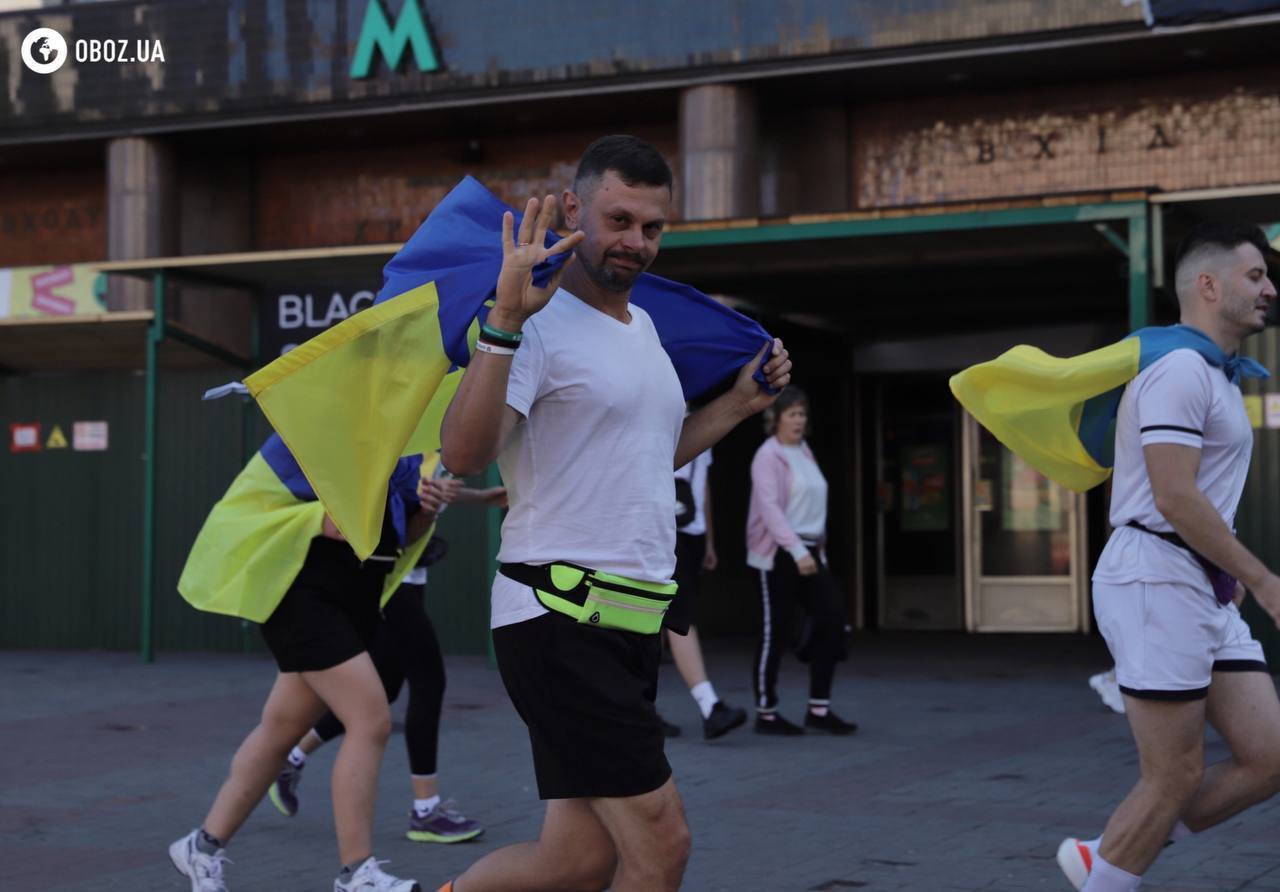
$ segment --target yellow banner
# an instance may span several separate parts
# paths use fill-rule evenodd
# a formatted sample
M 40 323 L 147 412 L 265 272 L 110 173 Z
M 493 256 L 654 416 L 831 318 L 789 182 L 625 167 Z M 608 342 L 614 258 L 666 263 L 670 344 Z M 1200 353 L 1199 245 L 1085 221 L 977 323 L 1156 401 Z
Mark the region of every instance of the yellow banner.
M 87 264 L 17 267 L 0 269 L 0 318 L 79 315 L 105 312 L 105 304 L 99 296 L 102 292 L 97 283 L 100 276 L 96 267 Z

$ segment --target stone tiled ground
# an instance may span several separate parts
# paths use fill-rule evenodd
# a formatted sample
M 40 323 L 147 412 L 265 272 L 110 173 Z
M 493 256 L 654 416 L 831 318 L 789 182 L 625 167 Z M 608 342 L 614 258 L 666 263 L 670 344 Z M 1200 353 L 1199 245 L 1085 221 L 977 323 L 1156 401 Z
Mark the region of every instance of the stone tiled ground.
M 837 679 L 836 707 L 864 726 L 855 738 L 762 739 L 745 729 L 711 745 L 701 741 L 695 708 L 671 667 L 664 667 L 660 707 L 687 732 L 668 746 L 696 839 L 684 888 L 692 890 L 1069 890 L 1051 859 L 1062 835 L 1095 832 L 1136 773 L 1125 721 L 1103 710 L 1083 681 L 1108 660 L 1100 642 L 1090 639 L 875 635 L 859 640 Z M 199 821 L 241 737 L 253 723 L 274 673 L 270 662 L 258 656 L 164 655 L 151 666 L 128 654 L 0 652 L 0 859 L 9 888 L 44 890 L 183 890 L 163 851 L 169 841 Z M 408 803 L 407 760 L 398 734 L 391 743 L 382 775 L 377 822 L 378 856 L 394 861 L 390 869 L 433 887 L 491 848 L 535 836 L 540 819 L 526 738 L 495 674 L 483 658 L 450 658 L 441 762 L 444 791 L 489 828 L 476 843 L 447 847 L 411 843 L 401 837 Z M 330 747 L 307 768 L 301 814 L 287 821 L 264 803 L 230 847 L 232 890 L 328 890 L 336 864 L 327 796 Z M 1144 886 L 1158 891 L 1280 890 L 1279 805 L 1271 803 L 1163 853 Z M 745 704 L 749 698 L 747 642 L 717 642 L 708 654 L 713 678 L 725 699 Z M 784 662 L 784 706 L 797 719 L 805 690 L 802 666 Z M 1210 753 L 1221 758 L 1221 746 L 1211 738 Z

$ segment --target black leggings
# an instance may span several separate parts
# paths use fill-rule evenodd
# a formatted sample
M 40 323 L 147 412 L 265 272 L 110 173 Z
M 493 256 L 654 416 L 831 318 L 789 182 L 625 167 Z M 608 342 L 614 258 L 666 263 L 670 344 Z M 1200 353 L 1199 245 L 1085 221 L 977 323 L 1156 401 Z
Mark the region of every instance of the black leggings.
M 437 770 L 438 735 L 446 679 L 443 658 L 433 627 L 424 607 L 424 585 L 402 584 L 383 608 L 381 620 L 378 624 L 370 654 L 387 695 L 388 702 L 395 702 L 406 680 L 409 686 L 409 698 L 405 721 L 405 737 L 411 772 L 415 776 L 433 776 Z M 314 733 L 324 742 L 342 734 L 345 728 L 330 710 L 315 724 Z
M 836 663 L 845 656 L 844 631 L 845 624 L 841 589 L 825 563 L 813 554 L 819 565 L 818 574 L 802 577 L 789 553 L 780 549 L 775 555 L 773 571 L 757 571 L 762 610 L 761 634 L 753 663 L 753 685 L 757 709 L 771 709 L 777 706 L 776 680 L 782 651 L 790 644 L 789 625 L 793 604 L 798 603 L 808 614 L 804 634 L 796 655 L 810 663 L 810 701 L 829 701 Z

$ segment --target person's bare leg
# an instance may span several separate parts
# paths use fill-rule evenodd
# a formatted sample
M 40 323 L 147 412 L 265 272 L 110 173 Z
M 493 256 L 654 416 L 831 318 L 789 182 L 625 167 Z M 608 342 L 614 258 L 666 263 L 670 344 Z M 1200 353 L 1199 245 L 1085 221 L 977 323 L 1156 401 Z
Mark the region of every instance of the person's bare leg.
M 1140 779 L 1109 819 L 1103 834 L 1099 854 L 1112 865 L 1139 877 L 1153 863 L 1181 814 L 1200 786 L 1203 776 L 1203 740 L 1205 720 L 1205 700 L 1183 701 L 1157 701 L 1126 696 L 1126 712 L 1139 754 Z
M 296 743 L 297 748 L 307 755 L 309 755 L 319 748 L 324 745 L 325 741 L 320 738 L 312 728 Z
M 429 799 L 439 795 L 439 788 L 438 777 L 435 775 L 428 776 L 412 775 L 410 777 L 414 799 Z
M 232 760 L 230 771 L 202 825 L 203 829 L 224 844 L 228 843 L 263 797 L 279 772 L 286 756 L 301 734 L 307 731 L 324 712 L 325 705 L 297 673 L 279 673 L 264 705 L 260 722 L 244 740 Z
M 611 837 L 586 800 L 580 799 L 548 800 L 543 825 L 538 840 L 508 846 L 495 850 L 476 862 L 453 882 L 453 892 L 598 892 L 609 887 L 613 880 L 617 856 Z
M 691 837 L 678 791 L 672 778 L 661 787 L 643 795 L 621 798 L 598 798 L 590 800 L 591 806 L 607 830 L 618 853 L 618 864 L 611 888 L 612 892 L 674 892 L 679 889 L 691 849 Z
M 1207 719 L 1224 738 L 1232 756 L 1207 768 L 1201 786 L 1181 815 L 1181 819 L 1194 833 L 1209 828 L 1280 792 L 1280 702 L 1271 676 L 1264 672 L 1214 672 L 1207 700 Z
M 372 827 L 378 775 L 386 742 L 390 733 L 390 713 L 384 689 L 368 654 L 361 653 L 339 665 L 323 671 L 303 673 L 304 680 L 345 726 L 345 733 L 334 762 L 331 786 L 335 825 L 341 862 L 346 865 L 357 864 L 372 855 Z
M 690 626 L 687 635 L 678 635 L 667 630 L 667 642 L 676 666 L 687 687 L 691 690 L 697 685 L 708 680 L 696 627 Z

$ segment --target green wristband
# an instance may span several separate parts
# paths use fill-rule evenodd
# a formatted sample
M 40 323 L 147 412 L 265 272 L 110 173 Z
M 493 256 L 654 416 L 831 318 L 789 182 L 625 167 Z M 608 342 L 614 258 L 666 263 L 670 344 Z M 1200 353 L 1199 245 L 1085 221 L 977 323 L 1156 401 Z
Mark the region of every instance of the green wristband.
M 481 326 L 481 334 L 505 342 L 519 343 L 522 339 L 522 332 L 511 332 L 496 328 L 486 323 Z

